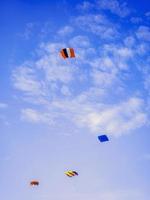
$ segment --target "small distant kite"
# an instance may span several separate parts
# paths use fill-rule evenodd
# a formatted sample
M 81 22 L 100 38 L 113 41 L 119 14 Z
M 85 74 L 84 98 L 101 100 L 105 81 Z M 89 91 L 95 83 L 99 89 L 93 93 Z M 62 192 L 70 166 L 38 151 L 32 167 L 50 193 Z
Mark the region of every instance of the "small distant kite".
M 98 137 L 99 141 L 101 142 L 105 142 L 109 141 L 109 140 L 107 136 L 108 135 L 101 135 L 99 136 Z
M 69 58 L 74 58 L 75 57 L 75 53 L 73 48 L 65 48 L 61 50 L 60 53 L 61 55 L 64 59 Z
M 65 174 L 69 177 L 78 176 L 78 173 L 76 171 L 68 170 L 70 171 L 66 171 Z
M 38 186 L 39 185 L 39 181 L 35 180 L 32 180 L 30 183 L 31 186 Z

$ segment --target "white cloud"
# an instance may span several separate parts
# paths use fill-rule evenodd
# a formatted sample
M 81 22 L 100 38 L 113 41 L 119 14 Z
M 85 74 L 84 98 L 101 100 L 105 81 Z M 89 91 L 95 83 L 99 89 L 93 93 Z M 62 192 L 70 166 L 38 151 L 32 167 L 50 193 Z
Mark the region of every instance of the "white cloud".
M 136 34 L 138 38 L 149 42 L 150 40 L 150 27 L 146 26 L 140 26 L 138 29 Z
M 90 75 L 94 84 L 102 88 L 111 88 L 116 87 L 116 89 L 123 84 L 121 79 L 124 78 L 122 72 L 129 72 L 130 70 L 128 63 L 129 60 L 132 60 L 134 54 L 133 50 L 129 47 L 122 46 L 118 45 L 104 45 L 104 47 L 101 47 L 101 51 L 104 53 L 98 57 L 100 58 L 93 58 L 90 62 L 89 60 L 90 65 L 92 68 Z
M 71 45 L 72 46 L 75 48 L 83 47 L 86 48 L 90 46 L 90 42 L 88 37 L 80 35 L 76 36 L 72 38 L 71 39 L 69 42 Z
M 136 42 L 134 37 L 133 36 L 129 36 L 124 39 L 124 44 L 128 47 L 133 47 L 135 45 L 135 41 Z
M 134 53 L 135 52 L 131 49 L 133 48 L 127 47 L 126 47 L 122 45 L 114 44 L 116 45 L 110 45 L 106 44 L 104 47 L 106 52 L 108 53 L 109 52 L 117 58 L 117 60 L 126 61 L 131 58 L 133 57 Z
M 108 10 L 113 14 L 118 15 L 120 17 L 124 17 L 128 16 L 131 12 L 126 2 L 122 3 L 118 0 L 108 0 L 110 1 L 104 0 L 99 0 L 97 1 L 93 1 L 92 3 L 88 1 L 83 1 L 83 3 L 78 5 L 77 8 L 82 11 L 88 11 L 92 9 L 97 10 L 101 9 L 102 10 Z
M 120 48 L 118 51 L 118 55 L 122 57 L 123 58 L 129 58 L 133 56 L 133 51 L 131 49 L 127 48 L 123 47 L 125 48 Z
M 112 13 L 117 15 L 121 17 L 125 17 L 129 15 L 130 13 L 130 11 L 128 7 L 127 8 L 127 4 L 126 2 L 122 3 L 121 3 L 117 0 L 108 0 L 110 1 L 104 0 L 99 0 L 98 3 L 99 8 L 106 10 L 108 10 Z
M 53 123 L 53 119 L 49 113 L 41 112 L 38 111 L 30 108 L 25 108 L 27 109 L 22 109 L 21 114 L 21 116 L 22 120 L 29 121 L 27 122 L 40 123 L 45 123 L 51 125 Z
M 57 54 L 58 56 L 58 53 L 62 48 L 66 46 L 66 44 L 61 42 L 54 42 L 56 43 L 52 42 L 49 42 L 45 43 L 41 43 L 40 48 L 40 54 L 41 52 L 42 56 L 47 55 L 54 54 L 52 55 L 56 57 Z
M 71 92 L 69 88 L 65 85 L 63 85 L 61 89 L 61 93 L 66 96 L 70 96 L 71 94 Z
M 65 64 L 62 59 L 63 58 L 59 58 L 58 53 L 59 55 L 58 50 L 57 54 L 50 54 L 52 55 L 42 57 L 41 59 L 36 62 L 36 66 L 44 71 L 44 75 L 46 80 L 50 82 L 57 82 L 59 81 L 63 83 L 68 83 L 74 79 L 73 74 L 75 72 L 75 68 L 73 68 L 71 63 L 69 63 Z
M 77 4 L 77 9 L 84 11 L 87 11 L 93 8 L 94 8 L 95 5 L 88 1 L 83 1 L 83 3 L 82 3 L 78 5 Z
M 136 50 L 137 54 L 141 56 L 142 55 L 146 55 L 147 53 L 150 49 L 150 47 L 147 43 L 143 42 L 144 43 L 140 43 L 140 44 L 136 46 Z
M 82 29 L 82 30 L 90 32 L 98 36 L 100 37 L 98 38 L 109 39 L 113 39 L 117 37 L 118 35 L 117 25 L 116 27 L 114 23 L 113 25 L 106 17 L 106 16 L 98 14 L 87 14 L 89 15 L 85 15 L 77 17 L 76 17 L 74 21 L 75 21 L 76 25 Z
M 35 72 L 32 68 L 28 67 L 25 67 L 24 66 L 17 68 L 13 73 L 13 75 L 14 87 L 30 95 L 30 94 L 33 95 L 33 94 L 36 95 L 44 95 L 44 89 L 42 81 L 39 81 L 36 76 Z
M 93 70 L 92 77 L 94 84 L 99 86 L 100 87 L 105 88 L 109 86 L 112 86 L 113 82 L 114 84 L 117 78 L 116 72 L 114 71 L 108 72 L 96 70 Z
M 71 81 L 72 79 L 73 81 L 73 76 L 72 69 L 68 66 L 59 66 L 58 64 L 57 69 L 54 65 L 50 68 L 46 68 L 44 69 L 48 72 L 46 72 L 47 80 L 52 81 L 59 81 L 65 83 L 67 83 Z
M 58 34 L 61 36 L 65 36 L 70 34 L 73 33 L 74 30 L 73 27 L 69 26 L 66 26 L 62 28 L 58 31 Z
M 99 109 L 101 110 L 96 109 L 91 112 L 90 111 L 84 115 L 78 118 L 78 122 L 89 127 L 92 131 L 97 132 L 105 132 L 111 134 L 115 136 L 118 136 L 122 134 L 126 134 L 131 131 L 144 125 L 147 123 L 147 116 L 143 110 L 144 104 L 142 100 L 138 98 L 132 98 L 127 101 L 128 102 L 123 102 L 117 105 L 113 105 L 104 109 Z

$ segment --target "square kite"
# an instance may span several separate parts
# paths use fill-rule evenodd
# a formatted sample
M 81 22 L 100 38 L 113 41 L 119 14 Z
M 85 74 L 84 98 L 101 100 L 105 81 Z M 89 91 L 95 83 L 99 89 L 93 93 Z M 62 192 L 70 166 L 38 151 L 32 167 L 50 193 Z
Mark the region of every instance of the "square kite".
M 105 142 L 110 140 L 108 139 L 107 135 L 100 135 L 99 137 L 98 135 L 98 140 L 99 138 L 100 142 Z

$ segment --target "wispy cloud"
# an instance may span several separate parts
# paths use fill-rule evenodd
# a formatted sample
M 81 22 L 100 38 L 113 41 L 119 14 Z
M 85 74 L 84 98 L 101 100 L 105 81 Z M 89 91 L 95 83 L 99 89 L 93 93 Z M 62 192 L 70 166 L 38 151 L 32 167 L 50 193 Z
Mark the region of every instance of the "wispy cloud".
M 130 10 L 129 7 L 128 7 L 126 2 L 120 3 L 120 1 L 116 0 L 111 0 L 109 1 L 105 0 L 101 0 L 97 2 L 99 3 L 98 4 L 101 9 L 108 10 L 112 13 L 117 15 L 121 17 L 125 17 L 129 15 L 130 14 Z
M 74 37 L 68 42 L 76 49 L 77 48 L 83 47 L 87 48 L 91 46 L 89 39 L 87 36 L 79 35 Z
M 13 80 L 15 80 L 14 83 L 15 88 L 16 88 L 28 94 L 28 95 L 32 94 L 33 95 L 44 95 L 44 90 L 43 83 L 38 80 L 35 73 L 34 69 L 29 67 L 28 67 L 23 66 L 18 68 L 13 72 Z
M 40 123 L 44 123 L 49 124 L 49 125 L 53 123 L 53 119 L 50 115 L 50 114 L 42 112 L 40 112 L 36 110 L 29 108 L 25 108 L 27 109 L 22 109 L 21 114 L 21 116 L 22 120 L 29 121 L 27 122 Z
M 136 34 L 138 38 L 146 41 L 150 42 L 150 27 L 146 26 L 140 26 Z
M 66 26 L 64 27 L 59 30 L 58 31 L 58 35 L 63 36 L 65 36 L 69 34 L 73 33 L 74 30 L 73 27 L 69 26 Z
M 78 5 L 77 8 L 83 11 L 87 11 L 92 9 L 99 10 L 103 10 L 110 11 L 110 13 L 111 13 L 118 16 L 123 18 L 129 15 L 130 15 L 131 12 L 126 2 L 121 3 L 119 0 L 108 0 L 110 1 L 104 0 L 99 0 L 97 1 L 93 1 L 92 3 L 89 1 L 83 1 L 83 3 Z
M 96 35 L 103 39 L 113 39 L 113 38 L 118 36 L 118 32 L 117 27 L 116 25 L 111 23 L 112 22 L 108 20 L 107 17 L 101 14 L 86 14 L 88 15 L 83 15 L 78 17 L 74 20 L 77 26 L 82 29 L 82 30 L 87 31 Z
M 77 9 L 82 10 L 80 11 L 85 11 L 90 10 L 96 6 L 92 3 L 88 1 L 83 1 L 82 3 L 77 5 Z
M 147 116 L 144 111 L 144 105 L 141 99 L 135 98 L 131 98 L 126 102 L 122 102 L 121 104 L 110 106 L 100 109 L 96 109 L 91 112 L 90 111 L 88 112 L 84 115 L 79 118 L 79 121 L 87 126 L 97 133 L 98 129 L 99 131 L 106 132 L 110 134 L 115 135 L 117 136 L 121 134 L 126 133 L 135 129 L 142 126 L 142 125 L 146 124 L 147 120 Z

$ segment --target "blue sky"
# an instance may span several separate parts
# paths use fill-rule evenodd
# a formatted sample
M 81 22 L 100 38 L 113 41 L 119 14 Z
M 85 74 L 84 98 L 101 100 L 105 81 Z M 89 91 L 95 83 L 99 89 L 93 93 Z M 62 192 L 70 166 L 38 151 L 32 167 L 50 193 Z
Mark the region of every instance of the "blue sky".
M 150 6 L 148 0 L 132 0 L 128 1 L 110 0 L 79 1 L 67 0 L 57 1 L 23 0 L 1 1 L 0 12 L 0 21 L 2 29 L 0 33 L 1 50 L 0 59 L 1 76 L 0 83 L 0 165 L 0 195 L 3 200 L 47 200 L 51 199 L 56 200 L 79 200 L 83 199 L 90 200 L 149 200 L 150 172 L 149 174 L 150 162 L 149 134 L 150 128 L 150 55 Z M 75 49 L 76 58 L 63 60 L 58 53 L 63 47 L 71 47 Z M 98 142 L 97 135 L 105 133 L 110 137 L 110 142 L 102 144 Z M 64 171 L 71 169 L 77 171 L 80 176 L 70 179 L 64 175 Z M 41 182 L 38 188 L 31 188 L 28 183 L 33 179 L 37 179 Z

